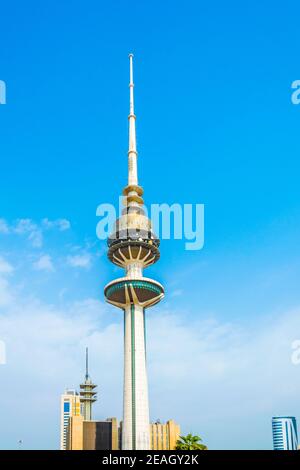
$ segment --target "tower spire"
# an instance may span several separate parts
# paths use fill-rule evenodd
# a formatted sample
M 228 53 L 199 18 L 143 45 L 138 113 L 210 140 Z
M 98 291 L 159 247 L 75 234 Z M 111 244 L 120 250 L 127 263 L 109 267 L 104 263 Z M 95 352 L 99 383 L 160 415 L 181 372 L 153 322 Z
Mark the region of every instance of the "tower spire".
M 130 89 L 130 115 L 134 116 L 134 94 L 133 87 L 134 89 L 133 74 L 133 53 L 129 54 L 130 68 L 130 81 L 129 85 Z
M 130 80 L 129 84 L 130 94 L 130 99 L 129 122 L 129 138 L 128 161 L 128 186 L 134 185 L 132 186 L 138 185 L 137 168 L 137 159 L 136 136 L 136 130 L 135 123 L 136 117 L 134 113 L 134 92 L 133 69 L 133 53 L 129 54 L 130 70 Z
M 86 372 L 85 376 L 86 380 L 87 380 L 89 376 L 88 371 L 88 347 L 86 347 Z

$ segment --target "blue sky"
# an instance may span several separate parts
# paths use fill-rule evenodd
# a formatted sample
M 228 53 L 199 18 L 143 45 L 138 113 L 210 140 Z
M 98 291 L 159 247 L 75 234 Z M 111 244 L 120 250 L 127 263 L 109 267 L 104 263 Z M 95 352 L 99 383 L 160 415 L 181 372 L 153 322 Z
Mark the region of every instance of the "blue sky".
M 140 180 L 145 190 L 145 203 L 205 203 L 205 247 L 199 252 L 184 250 L 184 241 L 162 240 L 160 261 L 146 272 L 166 285 L 165 301 L 149 311 L 148 344 L 151 418 L 176 418 L 184 432 L 198 432 L 210 448 L 272 448 L 270 418 L 275 414 L 291 414 L 299 418 L 299 372 L 290 360 L 291 342 L 300 337 L 299 261 L 300 205 L 299 193 L 300 107 L 291 104 L 291 83 L 299 77 L 299 5 L 291 0 L 282 5 L 271 2 L 230 2 L 165 1 L 88 1 L 30 2 L 11 1 L 2 6 L 0 79 L 7 83 L 7 104 L 0 107 L 1 199 L 0 250 L 0 338 L 7 343 L 7 364 L 0 366 L 1 382 L 13 384 L 7 399 L 7 389 L 0 391 L 0 448 L 15 448 L 22 437 L 25 448 L 58 448 L 59 438 L 59 396 L 66 386 L 75 386 L 82 379 L 84 347 L 90 345 L 92 376 L 101 389 L 95 417 L 122 416 L 122 324 L 119 312 L 104 303 L 103 285 L 121 273 L 106 260 L 105 243 L 96 239 L 96 207 L 105 201 L 116 204 L 122 187 L 127 183 L 128 52 L 135 53 L 135 89 Z M 11 418 L 10 405 L 16 410 Z M 41 430 L 40 422 L 49 423 Z

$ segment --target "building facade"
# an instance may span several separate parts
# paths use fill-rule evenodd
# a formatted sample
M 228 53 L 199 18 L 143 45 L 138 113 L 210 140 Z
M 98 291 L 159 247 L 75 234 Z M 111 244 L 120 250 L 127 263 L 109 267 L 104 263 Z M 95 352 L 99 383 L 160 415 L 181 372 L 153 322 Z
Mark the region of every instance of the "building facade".
M 76 416 L 81 416 L 81 407 L 80 398 L 78 394 L 75 390 L 67 389 L 64 394 L 61 395 L 61 407 L 60 430 L 61 428 L 60 436 L 61 434 L 60 443 L 60 450 L 66 450 L 67 446 L 67 440 L 69 421 L 71 417 Z
M 177 441 L 180 436 L 180 425 L 176 424 L 174 420 L 170 420 L 165 423 L 156 422 L 150 424 L 150 442 L 151 450 L 175 450 Z
M 123 407 L 122 450 L 145 450 L 150 449 L 148 387 L 146 363 L 146 330 L 145 325 L 146 309 L 159 302 L 164 294 L 164 288 L 159 282 L 143 276 L 143 270 L 154 263 L 159 259 L 159 240 L 153 232 L 151 222 L 145 214 L 143 199 L 143 190 L 138 181 L 136 136 L 134 106 L 133 57 L 130 53 L 130 81 L 129 85 L 130 95 L 129 122 L 128 177 L 128 183 L 123 192 L 124 208 L 120 217 L 116 220 L 113 232 L 108 239 L 108 256 L 110 261 L 126 271 L 122 277 L 114 280 L 105 286 L 104 293 L 107 301 L 122 310 L 124 317 L 124 374 Z
M 118 439 L 118 423 L 116 418 L 109 418 L 105 421 L 85 421 L 83 416 L 72 416 L 70 420 L 67 436 L 67 450 L 118 450 L 119 446 Z
M 80 416 L 74 416 L 70 417 L 69 422 L 69 424 L 67 428 L 66 437 L 66 450 L 83 450 L 83 423 L 84 419 L 83 415 L 78 415 Z
M 67 433 L 67 450 L 122 450 L 122 433 L 123 427 L 121 422 L 119 427 L 117 418 L 109 418 L 104 421 L 85 421 L 83 415 L 70 417 Z M 177 441 L 180 435 L 180 426 L 173 421 L 175 420 L 170 420 L 165 423 L 156 422 L 149 425 L 150 445 L 150 450 L 175 450 Z
M 274 450 L 297 450 L 298 445 L 297 426 L 295 417 L 285 416 L 280 416 L 276 417 L 273 417 L 272 420 L 273 444 Z

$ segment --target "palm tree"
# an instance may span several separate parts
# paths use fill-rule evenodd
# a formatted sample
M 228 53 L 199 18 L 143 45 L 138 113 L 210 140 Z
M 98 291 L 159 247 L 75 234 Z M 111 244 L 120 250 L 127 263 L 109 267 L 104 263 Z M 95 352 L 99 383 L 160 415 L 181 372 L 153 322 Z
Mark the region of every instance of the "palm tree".
M 177 440 L 176 446 L 176 450 L 207 450 L 207 446 L 201 443 L 202 439 L 198 436 L 190 433 L 186 436 L 179 436 L 180 438 L 181 439 Z

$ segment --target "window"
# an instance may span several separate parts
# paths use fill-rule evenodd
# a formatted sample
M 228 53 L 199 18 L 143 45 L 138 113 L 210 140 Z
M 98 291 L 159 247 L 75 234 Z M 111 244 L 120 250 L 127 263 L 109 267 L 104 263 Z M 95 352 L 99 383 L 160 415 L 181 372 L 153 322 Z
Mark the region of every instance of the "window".
M 68 402 L 64 402 L 64 412 L 70 412 L 70 403 Z

